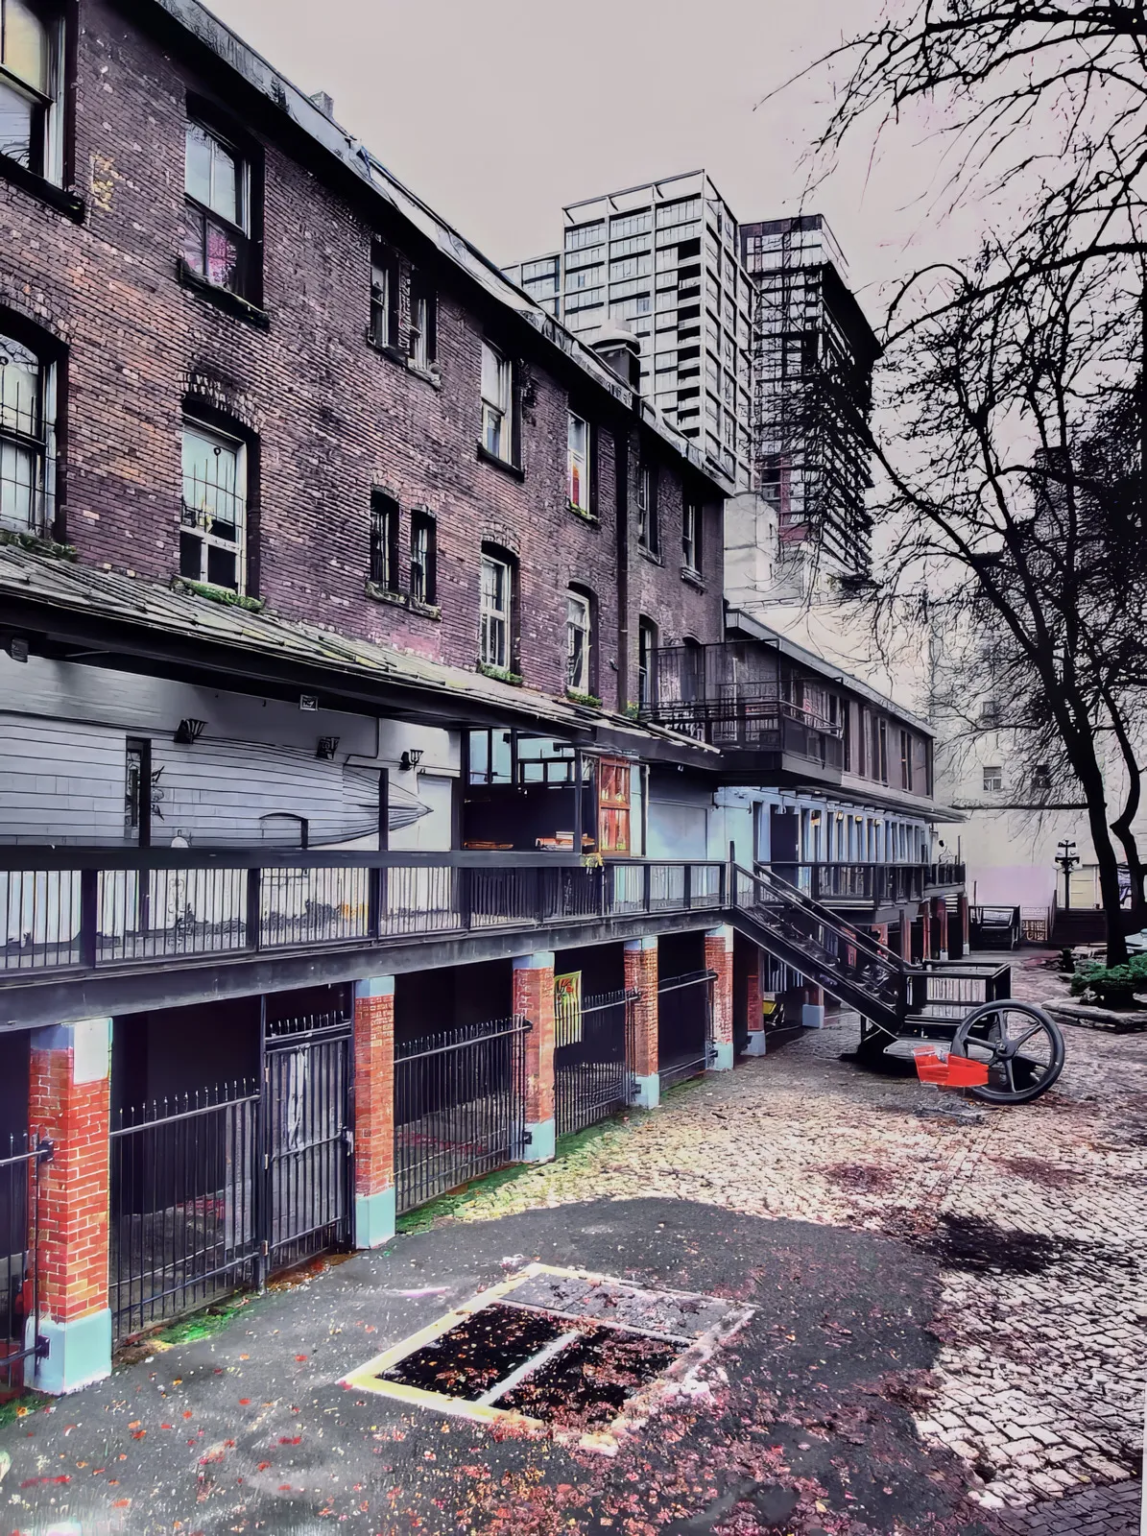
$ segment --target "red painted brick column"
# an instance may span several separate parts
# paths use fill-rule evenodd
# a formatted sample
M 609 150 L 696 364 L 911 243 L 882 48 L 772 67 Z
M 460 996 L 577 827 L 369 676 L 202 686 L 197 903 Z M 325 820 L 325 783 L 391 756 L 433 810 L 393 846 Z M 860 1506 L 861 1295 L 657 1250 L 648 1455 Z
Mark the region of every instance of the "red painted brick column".
M 931 930 L 932 908 L 930 902 L 925 902 L 921 908 L 920 920 L 922 932 L 922 960 L 927 961 L 933 958 L 932 951 L 932 939 Z
M 912 954 L 912 918 L 902 910 L 900 924 L 900 954 L 902 959 L 911 962 Z
M 513 960 L 512 1008 L 514 1015 L 528 1019 L 532 1027 L 526 1038 L 526 1094 L 525 1117 L 526 1139 L 523 1155 L 525 1161 L 548 1161 L 554 1157 L 556 1141 L 554 1066 L 554 954 L 550 951 L 539 951 Z
M 823 988 L 811 982 L 807 982 L 804 989 L 801 1024 L 807 1028 L 823 1028 L 825 1012 L 825 994 Z
M 939 959 L 946 961 L 949 957 L 948 909 L 946 900 L 942 897 L 933 898 L 933 910 L 937 924 Z
M 967 955 L 970 950 L 970 905 L 966 893 L 961 892 L 958 897 L 958 927 L 962 942 L 962 954 Z
M 354 1013 L 354 1162 L 355 1196 L 354 1240 L 357 1249 L 373 1248 L 387 1242 L 395 1233 L 396 1208 L 394 1178 L 394 977 L 377 977 L 356 982 Z
M 766 1043 L 762 1006 L 763 1000 L 763 990 L 761 980 L 761 955 L 759 950 L 754 950 L 754 964 L 747 975 L 746 997 L 747 1019 L 749 1037 L 746 1052 L 748 1056 L 765 1055 Z
M 732 927 L 723 925 L 706 933 L 704 941 L 704 964 L 706 969 L 715 973 L 716 977 L 712 984 L 712 1042 L 716 1051 L 711 1070 L 731 1070 L 734 1063 L 734 1013 L 733 980 L 734 938 Z
M 627 942 L 624 947 L 624 969 L 626 990 L 639 994 L 634 1006 L 634 1050 L 633 1069 L 635 1081 L 634 1104 L 646 1108 L 656 1108 L 660 1100 L 659 1063 L 658 956 L 658 942 L 655 936 Z
M 42 1167 L 40 1191 L 38 1334 L 47 1341 L 47 1356 L 35 1362 L 33 1384 L 42 1391 L 64 1394 L 110 1374 L 112 1331 L 109 1297 L 110 1068 L 111 1020 L 92 1019 L 36 1031 L 30 1044 L 29 1123 L 33 1137 L 52 1141 L 52 1158 Z

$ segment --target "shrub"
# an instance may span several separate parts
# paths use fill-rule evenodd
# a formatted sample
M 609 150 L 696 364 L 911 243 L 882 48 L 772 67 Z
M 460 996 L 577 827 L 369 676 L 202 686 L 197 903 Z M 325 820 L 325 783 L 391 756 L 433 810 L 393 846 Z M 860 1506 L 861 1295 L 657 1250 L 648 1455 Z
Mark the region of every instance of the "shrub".
M 1132 955 L 1126 963 L 1109 968 L 1099 963 L 1086 963 L 1079 965 L 1071 979 L 1070 988 L 1072 995 L 1093 1000 L 1103 1007 L 1129 1009 L 1135 1007 L 1135 991 L 1147 991 L 1147 954 Z

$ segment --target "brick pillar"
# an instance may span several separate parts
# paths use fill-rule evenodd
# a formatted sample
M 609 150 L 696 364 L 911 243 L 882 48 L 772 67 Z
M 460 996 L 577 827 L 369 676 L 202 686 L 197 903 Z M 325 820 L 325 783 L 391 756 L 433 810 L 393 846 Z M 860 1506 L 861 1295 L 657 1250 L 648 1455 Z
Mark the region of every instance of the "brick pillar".
M 751 1056 L 761 1056 L 766 1054 L 766 1040 L 762 1010 L 763 998 L 763 991 L 761 979 L 761 954 L 759 950 L 754 950 L 754 963 L 747 976 L 747 1018 L 749 1034 L 746 1055 Z
M 804 1028 L 823 1028 L 825 1014 L 825 996 L 823 988 L 808 981 L 804 989 L 804 998 L 801 1022 Z
M 723 925 L 706 932 L 704 943 L 704 968 L 716 973 L 716 979 L 712 984 L 712 1042 L 716 1051 L 711 1069 L 716 1071 L 731 1070 L 734 1064 L 734 1010 L 733 987 L 734 935 L 731 926 Z
M 909 914 L 902 909 L 900 921 L 900 957 L 906 961 L 911 962 L 912 956 L 912 920 Z
M 354 1021 L 354 1175 L 355 1186 L 354 1247 L 365 1250 L 380 1246 L 394 1236 L 396 1223 L 396 1199 L 394 1181 L 394 977 L 362 979 L 355 984 Z
M 633 1068 L 635 1080 L 634 1105 L 645 1108 L 657 1108 L 660 1100 L 658 1021 L 658 942 L 655 936 L 626 942 L 624 948 L 625 989 L 639 994 L 634 1006 L 634 1051 Z
M 47 1340 L 48 1355 L 35 1363 L 33 1385 L 42 1392 L 67 1393 L 111 1374 L 112 1324 L 109 1301 L 110 1057 L 112 1021 L 103 1017 L 39 1030 L 32 1035 L 29 1092 L 29 1127 L 34 1138 L 49 1137 L 54 1150 L 41 1175 L 39 1246 L 39 1334 Z
M 926 962 L 932 958 L 931 928 L 932 910 L 931 902 L 925 902 L 920 909 L 920 918 L 922 934 L 922 959 Z
M 938 959 L 946 961 L 949 957 L 948 912 L 947 903 L 944 897 L 933 898 L 933 912 L 937 922 L 938 942 Z
M 524 1161 L 549 1161 L 555 1157 L 556 1135 L 554 1078 L 554 953 L 549 950 L 513 958 L 512 1012 L 531 1021 L 532 1029 L 526 1037 L 526 1140 L 522 1155 Z
M 960 892 L 958 899 L 958 927 L 962 945 L 961 955 L 967 955 L 970 950 L 970 905 L 965 892 Z

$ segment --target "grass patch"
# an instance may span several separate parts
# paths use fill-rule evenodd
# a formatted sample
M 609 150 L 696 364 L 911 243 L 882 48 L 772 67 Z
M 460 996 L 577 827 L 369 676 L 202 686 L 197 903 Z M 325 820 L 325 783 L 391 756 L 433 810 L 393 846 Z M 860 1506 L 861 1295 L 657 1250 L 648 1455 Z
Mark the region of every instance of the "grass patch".
M 0 1403 L 0 1430 L 10 1427 L 32 1413 L 49 1405 L 52 1400 L 38 1394 L 26 1390 Z
M 241 1293 L 127 1342 L 116 1351 L 116 1365 L 135 1364 L 151 1355 L 164 1352 L 174 1347 L 212 1338 L 226 1329 L 239 1313 L 250 1309 L 260 1298 L 250 1294 Z

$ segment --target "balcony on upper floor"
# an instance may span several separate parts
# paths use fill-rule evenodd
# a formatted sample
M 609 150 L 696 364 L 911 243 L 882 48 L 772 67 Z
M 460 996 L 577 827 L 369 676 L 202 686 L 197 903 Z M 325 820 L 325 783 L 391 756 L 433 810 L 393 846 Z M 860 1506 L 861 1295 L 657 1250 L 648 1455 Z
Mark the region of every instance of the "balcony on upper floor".
M 719 748 L 722 753 L 721 779 L 730 785 L 839 785 L 844 762 L 843 725 L 836 696 L 824 687 L 821 679 L 784 659 L 774 648 L 756 641 L 729 641 L 707 645 L 693 643 L 651 649 L 641 670 L 642 698 L 640 718 Z

